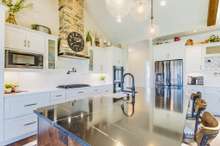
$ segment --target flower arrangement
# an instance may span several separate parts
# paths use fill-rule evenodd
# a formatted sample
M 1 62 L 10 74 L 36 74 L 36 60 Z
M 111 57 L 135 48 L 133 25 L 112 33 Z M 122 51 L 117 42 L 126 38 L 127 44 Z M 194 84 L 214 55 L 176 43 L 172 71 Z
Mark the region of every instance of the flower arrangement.
M 15 83 L 5 83 L 4 88 L 5 93 L 9 93 L 16 92 L 16 88 L 19 86 Z
M 17 24 L 15 16 L 16 14 L 17 13 L 24 9 L 29 7 L 33 5 L 31 4 L 26 4 L 26 0 L 1 0 L 1 4 L 2 3 L 8 7 L 9 11 L 8 10 L 9 14 L 6 20 L 6 22 L 14 24 Z

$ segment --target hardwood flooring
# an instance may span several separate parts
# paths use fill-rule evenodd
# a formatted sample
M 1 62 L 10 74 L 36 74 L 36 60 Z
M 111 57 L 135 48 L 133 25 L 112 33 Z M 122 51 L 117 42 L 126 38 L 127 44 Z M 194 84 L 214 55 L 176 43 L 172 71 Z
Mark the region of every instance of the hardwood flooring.
M 33 141 L 37 139 L 37 136 L 35 135 L 24 139 L 8 145 L 6 146 L 22 146 Z

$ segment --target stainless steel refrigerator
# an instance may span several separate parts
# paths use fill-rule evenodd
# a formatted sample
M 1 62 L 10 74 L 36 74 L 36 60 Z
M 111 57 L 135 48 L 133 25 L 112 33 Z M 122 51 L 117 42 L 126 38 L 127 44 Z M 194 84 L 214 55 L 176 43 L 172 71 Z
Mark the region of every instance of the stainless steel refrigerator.
M 156 108 L 158 108 L 175 111 L 178 112 L 182 112 L 183 110 L 183 64 L 183 60 L 179 59 L 178 60 L 174 60 L 158 61 L 155 62 L 155 86 L 156 84 L 155 93 L 155 104 Z
M 155 63 L 155 82 L 156 86 L 175 86 L 182 87 L 183 85 L 183 60 L 181 59 L 177 59 L 179 60 L 175 60 L 157 61 Z

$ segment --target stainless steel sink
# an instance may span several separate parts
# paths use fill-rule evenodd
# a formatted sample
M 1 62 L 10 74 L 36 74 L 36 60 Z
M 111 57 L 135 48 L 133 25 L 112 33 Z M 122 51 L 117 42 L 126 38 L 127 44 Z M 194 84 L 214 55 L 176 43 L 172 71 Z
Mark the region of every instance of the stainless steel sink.
M 66 89 L 79 88 L 86 87 L 90 87 L 90 85 L 88 84 L 70 84 L 66 85 L 60 85 L 56 87 L 59 88 Z

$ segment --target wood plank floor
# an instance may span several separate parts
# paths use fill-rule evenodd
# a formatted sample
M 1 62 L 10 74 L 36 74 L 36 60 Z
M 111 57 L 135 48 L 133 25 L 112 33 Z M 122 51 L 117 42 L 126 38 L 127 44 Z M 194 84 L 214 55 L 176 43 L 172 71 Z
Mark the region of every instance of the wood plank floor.
M 37 139 L 37 136 L 35 135 L 33 136 L 32 136 L 22 140 L 16 142 L 8 145 L 9 146 L 22 146 L 33 141 Z

